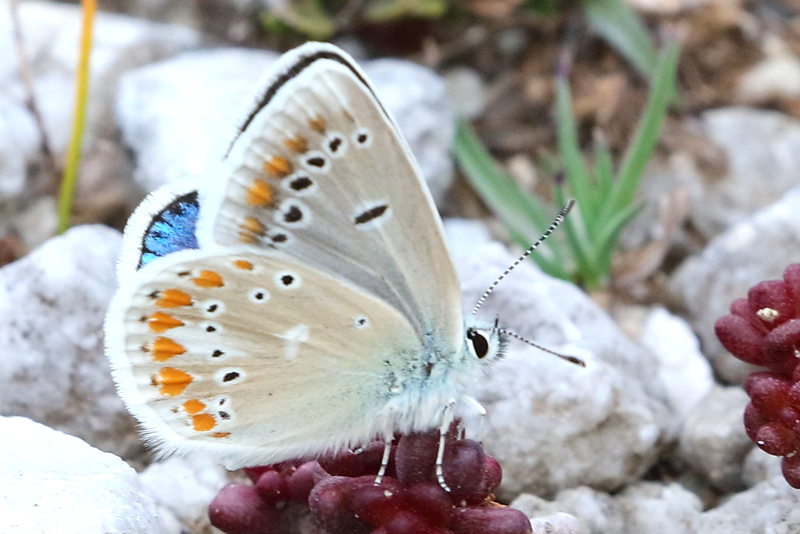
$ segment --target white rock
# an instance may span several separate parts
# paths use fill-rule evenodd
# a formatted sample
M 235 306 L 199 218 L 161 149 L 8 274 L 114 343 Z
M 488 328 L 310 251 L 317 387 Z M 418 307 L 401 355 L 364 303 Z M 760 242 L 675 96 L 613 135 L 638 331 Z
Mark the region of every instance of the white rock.
M 154 501 L 144 490 L 134 470 L 119 458 L 111 454 L 101 452 L 75 437 L 64 434 L 22 417 L 0 417 L 0 486 L 0 522 L 3 534 L 74 534 L 141 533 L 158 534 L 163 532 Z
M 800 188 L 795 188 L 785 195 L 780 200 L 741 222 L 711 241 L 700 256 L 693 257 L 685 261 L 674 274 L 669 286 L 670 292 L 688 312 L 688 319 L 700 338 L 705 353 L 718 373 L 725 379 L 732 382 L 741 382 L 748 372 L 758 369 L 735 358 L 722 347 L 714 333 L 714 324 L 718 318 L 729 313 L 729 306 L 735 299 L 745 297 L 750 287 L 763 280 L 780 279 L 786 266 L 797 261 L 797 252 L 800 248 Z
M 154 498 L 161 510 L 161 517 L 174 517 L 177 524 L 183 525 L 183 529 L 196 533 L 212 531 L 208 515 L 208 506 L 221 488 L 229 482 L 227 471 L 209 456 L 194 455 L 186 457 L 173 457 L 161 462 L 151 463 L 140 475 L 141 483 Z
M 526 262 L 504 281 L 478 314 L 491 323 L 498 314 L 502 324 L 548 348 L 586 359 L 586 368 L 578 367 L 512 340 L 507 357 L 496 365 L 479 388 L 479 398 L 487 408 L 485 443 L 488 452 L 497 457 L 504 469 L 503 492 L 509 496 L 525 491 L 545 495 L 583 483 L 609 490 L 638 478 L 654 461 L 672 423 L 666 395 L 658 378 L 656 362 L 642 348 L 626 338 L 604 312 L 581 291 L 571 284 L 548 277 Z M 446 227 L 453 256 L 461 277 L 466 309 L 470 309 L 480 294 L 496 276 L 512 263 L 514 258 L 500 243 L 484 241 L 486 230 L 477 222 L 449 220 Z
M 486 98 L 482 80 L 480 76 L 475 70 L 464 67 L 455 67 L 444 74 L 446 80 L 449 98 L 456 112 L 457 113 L 468 119 L 473 119 L 478 117 L 483 113 L 486 102 Z
M 645 320 L 639 340 L 642 345 L 648 349 L 657 360 L 659 365 L 658 374 L 665 389 L 672 409 L 678 417 L 678 421 L 683 421 L 695 405 L 712 389 L 714 382 L 711 366 L 700 350 L 697 338 L 685 321 L 662 308 L 656 308 L 650 312 Z
M 103 321 L 107 305 L 116 287 L 115 266 L 120 244 L 120 233 L 102 225 L 75 227 L 62 236 L 52 239 L 25 257 L 0 269 L 0 339 L 0 376 L 5 377 L 0 393 L 0 413 L 7 415 L 23 415 L 82 438 L 98 448 L 127 457 L 140 453 L 141 449 L 132 418 L 128 415 L 113 386 L 103 347 Z
M 702 199 L 704 194 L 704 177 L 692 155 L 681 149 L 667 155 L 653 154 L 642 173 L 641 184 L 636 194 L 642 205 L 642 211 L 623 230 L 620 237 L 620 246 L 626 250 L 642 249 L 662 240 L 668 240 L 671 244 L 682 236 L 670 226 L 675 225 L 679 228 L 690 213 L 694 199 Z
M 705 179 L 702 195 L 692 197 L 692 221 L 705 236 L 712 237 L 737 224 L 757 211 L 777 201 L 788 191 L 800 182 L 800 122 L 780 112 L 739 107 L 713 109 L 702 114 L 701 119 L 705 132 L 710 139 L 722 148 L 728 159 L 728 171 L 726 176 Z
M 694 526 L 702 511 L 702 503 L 696 495 L 676 483 L 664 484 L 649 482 L 640 482 L 628 488 L 617 497 L 625 518 L 625 533 L 632 534 L 646 533 L 651 534 L 662 534 L 689 533 L 694 531 Z
M 564 513 L 556 513 L 556 514 L 531 518 L 532 534 L 588 534 L 580 525 L 578 520 L 574 516 Z
M 794 534 L 800 531 L 800 492 L 792 488 L 779 476 L 761 483 L 750 489 L 732 496 L 717 507 L 707 511 L 701 515 L 693 532 L 697 534 Z
M 645 208 L 621 233 L 620 243 L 625 250 L 649 248 L 652 257 L 658 246 L 696 247 L 696 238 L 682 230 L 686 218 L 705 238 L 710 239 L 778 200 L 800 182 L 800 121 L 780 112 L 739 107 L 726 107 L 703 112 L 698 120 L 686 119 L 681 128 L 697 138 L 695 144 L 710 143 L 703 150 L 706 154 L 718 151 L 718 158 L 727 165 L 700 166 L 693 155 L 682 149 L 665 156 L 654 155 L 645 168 L 637 195 Z
M 590 533 L 603 534 L 614 532 L 622 532 L 624 528 L 624 518 L 623 511 L 617 499 L 606 493 L 583 486 L 562 490 L 556 497 L 556 503 L 569 513 L 577 517 L 581 523 L 583 529 Z
M 248 111 L 257 82 L 278 56 L 273 52 L 226 48 L 193 52 L 131 72 L 123 78 L 117 103 L 117 117 L 126 142 L 136 153 L 138 166 L 136 178 L 144 189 L 154 189 L 164 183 L 183 178 L 197 178 L 219 161 L 231 140 L 240 120 Z M 386 59 L 360 63 L 374 84 L 381 99 L 393 115 L 416 157 L 435 197 L 440 199 L 452 180 L 452 163 L 449 152 L 454 133 L 453 116 L 449 109 L 444 81 L 430 70 L 408 62 Z
M 770 455 L 756 447 L 753 447 L 745 458 L 742 473 L 742 478 L 747 487 L 751 487 L 766 480 L 776 477 L 780 478 L 782 475 L 781 463 L 783 458 Z
M 714 487 L 726 491 L 734 491 L 743 487 L 742 472 L 744 458 L 754 446 L 745 433 L 742 420 L 744 409 L 749 401 L 747 394 L 739 386 L 727 387 L 717 386 L 696 405 L 686 421 L 680 438 L 679 455 L 684 460 Z
M 583 486 L 560 491 L 552 502 L 533 495 L 525 493 L 518 496 L 510 505 L 533 518 L 540 517 L 551 517 L 557 515 L 567 515 L 577 519 L 577 532 L 597 534 L 620 533 L 624 532 L 624 516 L 619 502 L 612 495 Z

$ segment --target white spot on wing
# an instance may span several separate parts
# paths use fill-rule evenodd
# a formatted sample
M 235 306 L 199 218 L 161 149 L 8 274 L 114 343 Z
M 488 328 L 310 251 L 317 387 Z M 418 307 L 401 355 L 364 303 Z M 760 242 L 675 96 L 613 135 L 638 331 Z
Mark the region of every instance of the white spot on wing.
M 308 326 L 304 324 L 299 324 L 288 330 L 285 334 L 277 336 L 283 339 L 285 343 L 284 352 L 286 360 L 294 360 L 297 356 L 299 350 L 300 344 L 308 342 L 310 338 L 310 331 Z

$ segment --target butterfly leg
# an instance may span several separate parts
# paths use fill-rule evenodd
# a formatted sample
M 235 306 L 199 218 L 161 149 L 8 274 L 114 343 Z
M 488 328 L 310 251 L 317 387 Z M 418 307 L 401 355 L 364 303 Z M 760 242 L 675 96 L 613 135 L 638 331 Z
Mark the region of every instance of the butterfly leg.
M 393 436 L 385 436 L 385 442 L 384 449 L 380 467 L 378 472 L 375 478 L 373 485 L 378 486 L 380 485 L 385 475 L 387 470 L 391 452 Z
M 436 459 L 435 470 L 436 476 L 440 487 L 449 493 L 451 490 L 444 479 L 443 464 L 443 459 L 446 441 L 446 435 L 449 429 L 453 419 L 452 412 L 455 405 L 455 399 L 449 399 L 443 410 L 442 422 L 440 428 L 440 433 L 439 442 Z
M 465 419 L 463 428 L 469 428 L 472 435 L 482 435 L 483 429 L 483 424 L 487 413 L 485 408 L 473 397 L 465 395 L 461 397 L 462 404 L 464 407 L 463 414 L 469 419 Z

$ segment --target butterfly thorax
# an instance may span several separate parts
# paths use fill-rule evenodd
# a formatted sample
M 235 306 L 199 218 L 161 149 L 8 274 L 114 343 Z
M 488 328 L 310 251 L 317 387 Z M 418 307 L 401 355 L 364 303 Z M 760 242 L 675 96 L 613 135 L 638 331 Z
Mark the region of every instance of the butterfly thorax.
M 398 364 L 392 364 L 391 360 L 386 360 L 386 392 L 385 403 L 378 411 L 377 418 L 383 422 L 381 431 L 387 433 L 421 431 L 438 426 L 441 422 L 442 410 L 451 400 L 458 399 L 471 388 L 481 371 L 481 367 L 476 359 L 469 354 L 463 342 L 457 347 L 449 346 L 441 342 L 439 336 L 427 335 L 421 350 L 417 356 L 401 355 L 397 360 Z
M 426 430 L 441 425 L 444 407 L 463 398 L 465 393 L 473 390 L 476 382 L 485 370 L 503 354 L 506 340 L 494 326 L 476 321 L 470 317 L 465 323 L 464 336 L 456 347 L 442 343 L 443 335 L 427 334 L 424 343 L 424 348 L 416 358 L 405 356 L 400 359 L 406 364 L 398 368 L 388 367 L 386 378 L 389 394 L 384 407 L 380 411 L 381 417 L 389 428 L 401 432 Z

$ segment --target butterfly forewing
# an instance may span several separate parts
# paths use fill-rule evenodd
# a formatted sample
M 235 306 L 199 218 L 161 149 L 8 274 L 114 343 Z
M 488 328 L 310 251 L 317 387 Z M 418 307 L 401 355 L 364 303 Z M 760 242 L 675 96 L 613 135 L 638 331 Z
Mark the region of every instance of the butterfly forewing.
M 334 49 L 318 45 L 296 52 L 264 94 L 270 95 L 247 120 L 245 129 L 235 141 L 226 161 L 229 180 L 220 183 L 221 192 L 211 199 L 213 206 L 209 213 L 214 241 L 223 244 L 241 243 L 283 252 L 326 272 L 333 272 L 396 308 L 409 320 L 419 338 L 433 339 L 444 351 L 458 351 L 463 334 L 458 282 L 442 236 L 441 225 L 434 206 L 412 157 L 393 124 L 353 61 Z
M 342 280 L 278 253 L 271 257 L 259 253 L 221 254 L 189 249 L 163 258 L 134 273 L 135 290 L 117 294 L 106 326 L 115 377 L 130 408 L 165 451 L 207 450 L 218 447 L 229 467 L 278 461 L 361 443 L 384 429 L 376 427 L 380 410 L 392 395 L 399 375 L 410 355 L 420 351 L 418 338 L 405 318 L 391 307 Z

